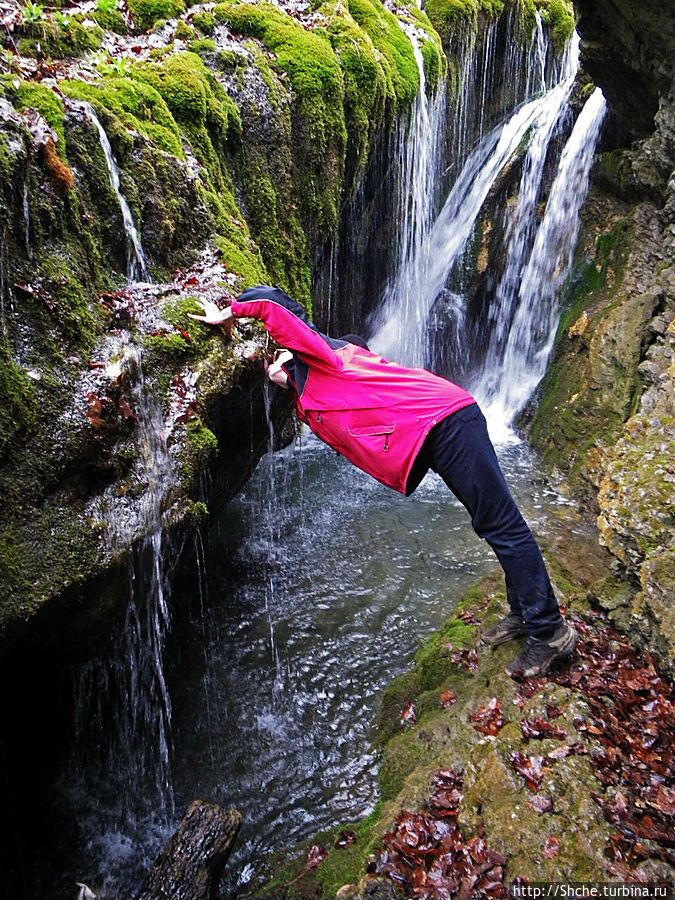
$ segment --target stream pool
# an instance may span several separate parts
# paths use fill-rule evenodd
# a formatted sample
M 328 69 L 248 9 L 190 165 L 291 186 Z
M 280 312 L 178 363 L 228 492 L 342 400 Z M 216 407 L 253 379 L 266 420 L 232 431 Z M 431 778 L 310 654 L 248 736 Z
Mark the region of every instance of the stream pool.
M 361 473 L 307 432 L 290 449 L 265 457 L 243 494 L 211 519 L 204 540 L 198 593 L 192 599 L 193 618 L 178 628 L 168 669 L 173 708 L 175 808 L 182 811 L 194 796 L 239 808 L 246 818 L 226 875 L 225 897 L 237 897 L 265 854 L 309 837 L 319 829 L 360 818 L 375 806 L 378 758 L 371 745 L 382 690 L 409 667 L 422 639 L 441 625 L 468 586 L 497 567 L 490 548 L 473 533 L 466 513 L 435 473 L 430 473 L 412 497 L 406 499 Z M 501 462 L 535 532 L 552 510 L 569 505 L 537 475 L 536 459 L 523 443 L 502 446 Z

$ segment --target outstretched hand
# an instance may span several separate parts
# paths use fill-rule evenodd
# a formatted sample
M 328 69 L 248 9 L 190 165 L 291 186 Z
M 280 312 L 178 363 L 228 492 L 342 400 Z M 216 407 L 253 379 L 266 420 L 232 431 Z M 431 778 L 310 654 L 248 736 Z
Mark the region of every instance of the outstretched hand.
M 214 302 L 207 299 L 198 298 L 194 301 L 205 311 L 203 315 L 188 313 L 188 316 L 193 319 L 210 325 L 223 326 L 231 338 L 234 317 L 230 306 L 222 309 Z

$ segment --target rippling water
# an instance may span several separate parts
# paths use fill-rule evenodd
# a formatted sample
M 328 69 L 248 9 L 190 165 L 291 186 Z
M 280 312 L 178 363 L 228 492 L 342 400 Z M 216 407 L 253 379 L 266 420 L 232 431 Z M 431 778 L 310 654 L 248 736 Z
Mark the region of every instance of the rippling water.
M 180 653 L 170 677 L 174 714 L 174 780 L 178 810 L 196 796 L 224 804 L 236 804 L 246 821 L 230 864 L 229 896 L 238 896 L 237 880 L 250 878 L 264 854 L 303 839 L 320 829 L 365 815 L 376 804 L 377 759 L 370 744 L 382 689 L 409 667 L 420 640 L 441 625 L 465 590 L 479 577 L 497 566 L 489 547 L 472 533 L 466 512 L 432 472 L 412 497 L 406 499 L 358 471 L 308 433 L 293 447 L 264 459 L 244 493 L 211 522 L 205 541 L 205 562 L 199 605 L 203 610 L 180 636 Z M 562 499 L 536 480 L 531 456 L 524 445 L 505 447 L 502 461 L 516 490 L 533 501 L 528 516 L 534 523 Z

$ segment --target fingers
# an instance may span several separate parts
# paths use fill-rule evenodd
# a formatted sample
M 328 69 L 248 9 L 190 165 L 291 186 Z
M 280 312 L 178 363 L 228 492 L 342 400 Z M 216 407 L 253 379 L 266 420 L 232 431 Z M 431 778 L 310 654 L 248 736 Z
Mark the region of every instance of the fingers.
M 220 324 L 226 316 L 226 310 L 222 310 L 216 303 L 207 299 L 199 298 L 194 299 L 195 304 L 202 308 L 203 314 L 191 313 L 186 314 L 191 318 L 197 321 L 201 321 L 207 324 Z

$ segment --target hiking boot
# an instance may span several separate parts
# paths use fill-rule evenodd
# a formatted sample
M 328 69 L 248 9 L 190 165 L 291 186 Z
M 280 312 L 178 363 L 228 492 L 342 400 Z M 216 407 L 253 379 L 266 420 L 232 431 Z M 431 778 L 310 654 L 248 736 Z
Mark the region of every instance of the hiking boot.
M 519 656 L 504 669 L 511 678 L 517 675 L 526 678 L 542 675 L 548 672 L 554 662 L 565 657 L 570 656 L 576 647 L 578 640 L 578 634 L 573 627 L 563 622 L 548 641 L 529 636 Z
M 526 634 L 526 630 L 524 620 L 521 616 L 514 613 L 510 613 L 494 626 L 485 630 L 481 634 L 481 641 L 489 646 L 494 647 Z

